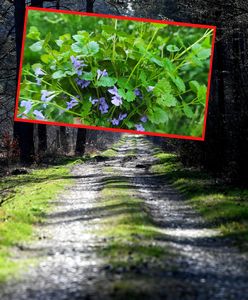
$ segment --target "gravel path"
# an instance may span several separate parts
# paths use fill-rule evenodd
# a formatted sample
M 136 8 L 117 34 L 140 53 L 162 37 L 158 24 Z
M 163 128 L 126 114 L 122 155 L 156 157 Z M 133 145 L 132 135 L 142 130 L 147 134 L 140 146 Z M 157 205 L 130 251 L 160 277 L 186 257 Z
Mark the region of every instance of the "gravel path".
M 141 136 L 136 138 L 137 142 L 136 154 L 139 159 L 127 163 L 121 168 L 123 173 L 132 177 L 132 180 L 139 192 L 141 197 L 145 200 L 146 206 L 154 220 L 162 228 L 165 235 L 164 239 L 166 243 L 177 255 L 173 262 L 176 271 L 166 274 L 166 280 L 175 279 L 184 284 L 183 289 L 187 286 L 191 288 L 191 295 L 188 299 L 231 299 L 235 300 L 240 299 L 244 300 L 248 298 L 248 259 L 247 254 L 241 254 L 237 248 L 231 246 L 230 241 L 218 238 L 219 232 L 211 228 L 211 224 L 207 224 L 192 208 L 185 203 L 180 195 L 164 181 L 163 176 L 152 175 L 147 172 L 147 168 L 154 163 L 153 152 L 153 146 Z M 131 147 L 127 144 L 121 149 L 123 154 Z M 185 299 L 180 297 L 178 298 L 172 297 L 172 299 Z
M 98 259 L 94 253 L 94 249 L 98 246 L 101 241 L 92 234 L 97 227 L 97 222 L 98 214 L 94 208 L 96 204 L 102 177 L 101 172 L 92 165 L 79 165 L 73 169 L 72 175 L 76 180 L 76 184 L 54 201 L 55 209 L 47 215 L 45 223 L 38 227 L 39 241 L 31 244 L 26 244 L 21 247 L 22 251 L 18 254 L 27 258 L 38 258 L 41 262 L 30 269 L 27 273 L 22 276 L 23 280 L 19 281 L 12 281 L 0 291 L 0 300 L 10 299 L 12 300 L 23 299 L 37 300 L 64 299 L 86 299 L 90 297 L 92 283 L 98 275 L 99 268 L 102 262 Z
M 248 299 L 248 259 L 246 255 L 240 253 L 236 248 L 231 246 L 229 241 L 217 238 L 219 233 L 213 229 L 190 207 L 185 203 L 180 195 L 166 183 L 162 176 L 153 175 L 148 172 L 149 166 L 154 163 L 154 146 L 142 136 L 126 136 L 126 143 L 119 148 L 118 155 L 112 159 L 100 162 L 93 162 L 74 167 L 72 175 L 76 179 L 76 184 L 55 200 L 55 209 L 47 215 L 46 222 L 38 228 L 39 240 L 31 244 L 22 245 L 19 255 L 28 258 L 39 258 L 39 262 L 22 273 L 21 280 L 13 280 L 0 288 L 0 300 L 19 300 L 102 299 L 137 299 L 130 296 L 123 298 L 117 297 L 112 291 L 108 292 L 108 286 L 110 281 L 125 279 L 125 275 L 120 272 L 117 274 L 109 273 L 104 262 L 96 256 L 96 248 L 105 246 L 105 241 L 94 235 L 94 230 L 100 226 L 99 220 L 106 215 L 106 211 L 97 209 L 99 192 L 108 178 L 112 178 L 115 173 L 127 178 L 137 190 L 138 195 L 144 199 L 146 209 L 163 234 L 159 241 L 153 241 L 163 245 L 176 255 L 168 260 L 161 262 L 161 270 L 158 265 L 155 273 L 150 264 L 138 272 L 134 270 L 130 278 L 141 278 L 144 285 L 149 286 L 151 279 L 155 282 L 153 297 L 144 295 L 139 299 L 169 299 L 173 300 L 186 299 L 192 300 L 197 299 L 224 299 L 243 300 Z M 103 174 L 104 167 L 108 167 L 113 171 Z M 136 155 L 125 159 L 131 151 Z

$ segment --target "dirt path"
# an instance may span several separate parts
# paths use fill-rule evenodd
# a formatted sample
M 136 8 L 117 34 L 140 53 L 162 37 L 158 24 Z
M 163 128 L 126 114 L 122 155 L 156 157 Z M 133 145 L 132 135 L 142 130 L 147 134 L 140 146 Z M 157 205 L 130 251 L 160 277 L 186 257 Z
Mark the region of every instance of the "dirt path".
M 126 176 L 130 176 L 132 181 L 145 201 L 146 207 L 154 220 L 159 227 L 162 227 L 165 235 L 163 239 L 172 251 L 176 253 L 176 258 L 170 263 L 174 265 L 175 271 L 166 273 L 166 281 L 175 280 L 179 290 L 182 289 L 182 293 L 177 299 L 248 299 L 248 256 L 240 253 L 238 249 L 231 246 L 229 241 L 218 238 L 219 232 L 211 228 L 211 224 L 207 224 L 192 208 L 185 203 L 180 195 L 172 188 L 168 185 L 162 176 L 149 174 L 146 170 L 154 162 L 153 153 L 153 146 L 142 137 L 136 137 L 137 143 L 136 153 L 138 158 L 122 166 L 122 171 Z M 128 142 L 122 149 L 122 154 L 129 150 Z M 183 294 L 186 286 L 189 291 L 188 297 Z M 175 295 L 170 299 L 175 299 Z
M 38 263 L 23 272 L 21 280 L 13 280 L 0 289 L 0 300 L 9 300 L 94 299 L 199 299 L 248 299 L 248 260 L 246 255 L 240 254 L 238 250 L 230 246 L 228 242 L 217 238 L 218 232 L 210 228 L 183 200 L 178 193 L 169 186 L 161 176 L 153 175 L 148 172 L 149 166 L 154 163 L 153 153 L 155 148 L 142 136 L 126 136 L 124 144 L 119 147 L 117 155 L 110 159 L 76 166 L 73 170 L 72 175 L 77 183 L 54 201 L 55 209 L 47 215 L 46 222 L 38 228 L 39 240 L 31 244 L 23 245 L 19 253 L 19 257 L 38 258 Z M 106 217 L 106 211 L 97 207 L 99 200 L 99 194 L 108 179 L 113 178 L 117 173 L 127 179 L 131 183 L 145 203 L 144 209 L 148 212 L 163 234 L 160 240 L 153 241 L 167 248 L 175 254 L 155 267 L 149 263 L 141 269 L 128 272 L 128 274 L 111 272 L 106 268 L 106 262 L 95 253 L 97 249 L 105 246 L 106 240 L 93 233 L 101 226 L 101 219 Z M 148 294 L 142 289 L 141 297 L 123 296 L 108 289 L 109 282 L 126 280 L 126 278 L 133 279 L 139 278 L 143 286 L 148 286 L 153 282 Z

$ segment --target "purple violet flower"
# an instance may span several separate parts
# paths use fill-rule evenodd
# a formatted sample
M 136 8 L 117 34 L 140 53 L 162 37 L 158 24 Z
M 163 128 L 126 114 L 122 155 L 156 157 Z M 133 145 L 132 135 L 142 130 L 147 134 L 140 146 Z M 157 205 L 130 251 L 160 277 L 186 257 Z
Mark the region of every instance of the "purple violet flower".
M 87 66 L 88 65 L 84 64 L 84 61 L 82 61 L 78 60 L 75 56 L 71 56 L 70 58 L 74 68 L 75 68 L 75 70 L 78 76 L 81 76 L 82 75 L 82 71 L 83 67 Z
M 92 97 L 90 97 L 89 100 L 93 105 L 97 104 L 99 101 L 99 99 L 92 99 Z
M 153 86 L 148 86 L 147 91 L 149 92 L 153 91 L 155 87 Z
M 108 76 L 108 73 L 105 68 L 102 72 L 99 68 L 97 71 L 97 80 L 99 80 L 103 75 L 103 77 Z
M 36 78 L 36 85 L 41 86 L 41 79 L 40 78 Z
M 127 115 L 125 112 L 124 114 L 120 113 L 118 120 L 120 121 L 124 120 L 127 116 Z
M 21 101 L 20 105 L 21 107 L 25 107 L 25 112 L 24 110 L 23 114 L 28 114 L 32 107 L 32 102 L 28 100 L 29 101 L 24 100 L 22 101 Z
M 142 97 L 142 93 L 141 93 L 140 89 L 136 88 L 134 91 L 135 95 L 139 97 Z
M 82 89 L 88 87 L 90 85 L 91 81 L 89 81 L 82 79 L 77 78 L 75 81 L 76 81 L 77 85 L 81 87 Z
M 45 116 L 43 115 L 41 111 L 35 110 L 34 110 L 33 114 L 34 114 L 37 120 L 44 120 L 45 118 Z
M 45 75 L 45 72 L 42 71 L 40 67 L 39 67 L 35 69 L 35 75 L 37 76 L 41 76 Z
M 56 92 L 52 91 L 42 90 L 41 93 L 41 101 L 43 101 L 44 102 L 43 107 L 45 108 L 47 107 L 47 103 L 53 99 L 55 96 L 56 98 Z
M 41 90 L 41 101 L 48 102 L 54 98 L 56 96 L 56 92 L 53 91 Z
M 119 124 L 119 120 L 115 118 L 113 119 L 112 119 L 111 123 L 113 124 L 111 125 L 118 126 Z
M 122 98 L 118 96 L 113 96 L 111 102 L 113 104 L 116 106 L 120 106 L 122 103 Z
M 73 108 L 74 106 L 78 105 L 79 100 L 74 97 L 71 97 L 71 101 L 70 102 L 66 102 L 67 104 L 67 110 L 69 110 Z
M 109 112 L 108 111 L 109 107 L 104 97 L 103 97 L 99 99 L 100 105 L 99 104 L 99 109 L 101 112 L 101 114 L 105 114 Z
M 108 92 L 112 94 L 112 95 L 119 96 L 118 92 L 118 88 L 117 90 L 116 86 L 112 87 L 114 88 L 108 89 Z
M 111 102 L 113 104 L 116 106 L 120 106 L 122 103 L 122 99 L 118 92 L 118 90 L 115 85 L 112 89 L 108 89 L 108 92 L 112 94 L 113 96 Z
M 147 120 L 147 116 L 143 116 L 140 120 L 141 122 L 146 123 L 148 119 Z
M 142 124 L 136 124 L 135 126 L 137 131 L 145 131 L 145 130 Z

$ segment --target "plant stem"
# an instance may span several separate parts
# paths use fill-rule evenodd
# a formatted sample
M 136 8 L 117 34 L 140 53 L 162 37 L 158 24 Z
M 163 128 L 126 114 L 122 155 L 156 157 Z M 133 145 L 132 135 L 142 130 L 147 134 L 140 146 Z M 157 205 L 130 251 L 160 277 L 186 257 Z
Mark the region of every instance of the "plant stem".
M 198 43 L 205 39 L 207 37 L 211 34 L 212 34 L 212 30 L 207 30 L 201 38 L 196 41 L 196 42 L 191 45 L 178 55 L 174 57 L 171 61 L 173 62 L 178 59 L 186 53 L 194 46 Z

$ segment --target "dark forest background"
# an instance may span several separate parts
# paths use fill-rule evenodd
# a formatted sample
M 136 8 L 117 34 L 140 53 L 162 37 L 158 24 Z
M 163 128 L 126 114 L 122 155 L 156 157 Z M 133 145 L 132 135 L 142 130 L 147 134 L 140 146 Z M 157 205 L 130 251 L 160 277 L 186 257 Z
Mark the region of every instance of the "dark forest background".
M 117 14 L 126 14 L 138 17 L 146 17 L 212 25 L 217 25 L 217 36 L 215 50 L 206 137 L 206 142 L 159 138 L 154 138 L 154 141 L 164 147 L 177 152 L 186 166 L 196 166 L 212 173 L 222 180 L 234 184 L 247 184 L 248 154 L 248 30 L 248 3 L 243 0 L 230 1 L 214 0 L 194 0 L 162 1 L 155 0 L 147 1 L 143 0 L 135 1 L 119 0 L 105 1 L 101 0 L 75 1 L 50 1 L 34 0 L 30 1 L 18 0 L 12 1 L 0 0 L 1 13 L 0 18 L 1 25 L 0 30 L 0 147 L 1 170 L 3 174 L 10 167 L 20 163 L 26 165 L 36 163 L 51 162 L 64 155 L 82 155 L 87 151 L 106 148 L 108 144 L 119 138 L 120 134 L 109 132 L 21 123 L 14 123 L 13 119 L 16 85 L 16 79 L 20 55 L 25 6 L 50 7 Z

